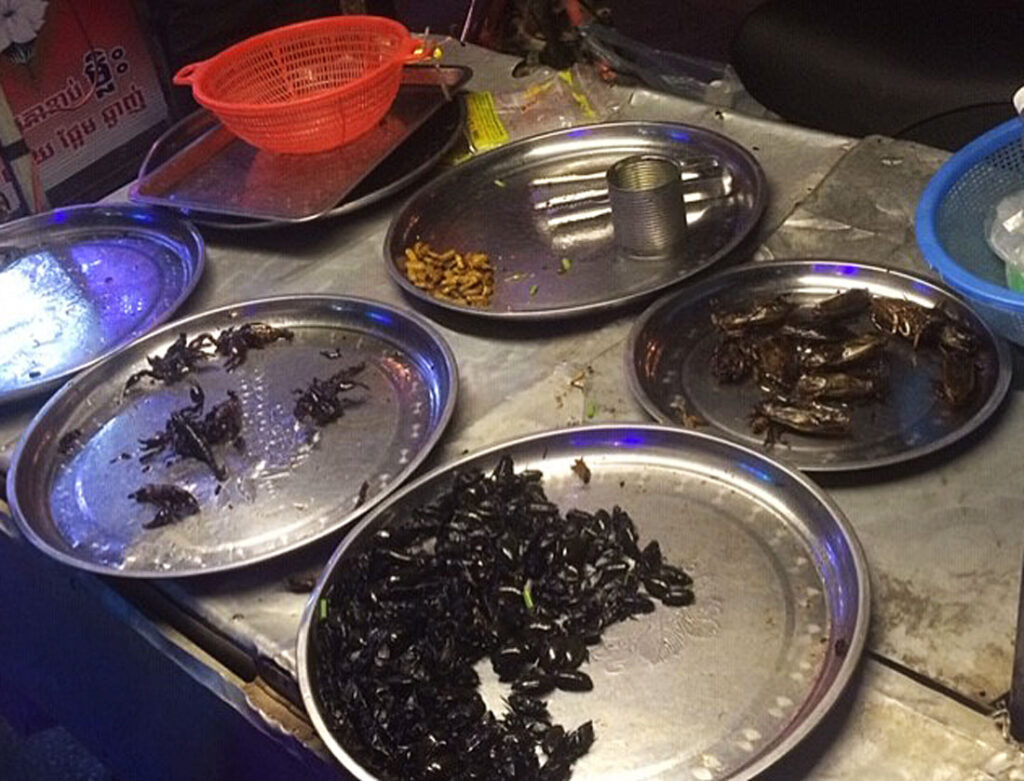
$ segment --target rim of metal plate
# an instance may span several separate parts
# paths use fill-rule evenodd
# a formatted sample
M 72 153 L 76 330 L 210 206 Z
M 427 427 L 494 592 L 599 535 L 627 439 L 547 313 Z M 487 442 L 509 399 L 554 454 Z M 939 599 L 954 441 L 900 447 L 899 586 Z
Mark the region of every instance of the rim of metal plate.
M 261 230 L 300 225 L 304 222 L 314 222 L 355 213 L 379 202 L 405 189 L 437 165 L 451 150 L 462 136 L 462 127 L 466 114 L 465 102 L 454 94 L 449 104 L 443 106 L 395 150 L 389 156 L 400 154 L 405 145 L 417 143 L 417 138 L 434 137 L 440 129 L 446 133 L 443 144 L 412 168 L 381 186 L 359 197 L 344 201 L 334 208 L 307 221 L 263 220 L 181 208 L 180 213 L 196 224 L 214 229 L 236 231 Z M 194 136 L 206 131 L 218 122 L 215 117 L 203 108 L 172 125 L 154 142 L 142 164 L 136 178 L 141 179 L 167 159 L 159 154 L 169 141 L 183 134 Z M 376 171 L 388 164 L 386 159 L 354 189 L 358 191 L 374 178 Z M 466 74 L 462 79 L 463 84 L 469 80 L 472 70 L 459 66 Z
M 941 450 L 974 432 L 997 410 L 1009 390 L 1012 374 L 1012 359 L 1007 345 L 969 305 L 952 290 L 940 282 L 923 278 L 902 270 L 838 259 L 784 259 L 748 264 L 724 271 L 683 290 L 667 295 L 655 303 L 636 321 L 626 342 L 624 369 L 633 395 L 652 418 L 663 424 L 677 426 L 676 418 L 650 395 L 639 375 L 639 367 L 643 362 L 641 339 L 648 327 L 668 309 L 679 310 L 692 307 L 712 298 L 719 291 L 726 289 L 742 289 L 751 280 L 773 275 L 786 278 L 802 274 L 833 275 L 839 280 L 865 275 L 889 287 L 900 287 L 949 302 L 960 312 L 968 314 L 975 329 L 982 333 L 996 358 L 997 370 L 992 389 L 984 403 L 965 423 L 940 437 L 912 448 L 885 456 L 849 462 L 832 463 L 804 460 L 782 452 L 774 452 L 772 456 L 806 472 L 854 472 L 907 462 Z M 735 442 L 737 433 L 709 422 L 707 431 Z
M 61 208 L 19 219 L 0 226 L 0 245 L 18 236 L 27 236 L 33 243 L 32 249 L 37 251 L 45 246 L 45 237 L 48 227 L 65 235 L 77 229 L 84 235 L 102 230 L 123 230 L 126 234 L 135 231 L 142 239 L 160 233 L 172 236 L 187 249 L 187 254 L 178 254 L 187 272 L 187 280 L 168 305 L 154 317 L 145 322 L 144 327 L 135 329 L 123 339 L 100 353 L 73 364 L 53 375 L 40 377 L 6 393 L 0 392 L 0 406 L 44 393 L 57 387 L 74 375 L 99 363 L 127 344 L 166 322 L 191 294 L 202 275 L 205 265 L 205 244 L 201 235 L 189 221 L 169 210 L 140 205 L 120 204 L 88 204 Z M 172 247 L 161 245 L 166 251 Z
M 601 424 L 552 430 L 509 440 L 439 467 L 410 483 L 358 522 L 339 545 L 324 568 L 302 612 L 297 642 L 297 673 L 303 704 L 316 730 L 335 758 L 360 781 L 379 781 L 345 749 L 327 726 L 312 688 L 310 636 L 321 593 L 348 552 L 387 519 L 387 514 L 421 491 L 434 490 L 457 470 L 475 467 L 490 469 L 499 455 L 508 454 L 516 459 L 517 454 L 543 448 L 543 457 L 560 447 L 586 458 L 588 440 L 592 447 L 631 449 L 636 454 L 639 441 L 657 439 L 662 448 L 702 450 L 711 469 L 716 459 L 731 459 L 742 466 L 735 472 L 760 484 L 755 492 L 763 494 L 763 479 L 772 476 L 786 481 L 800 498 L 818 507 L 834 527 L 828 543 L 842 547 L 852 563 L 852 570 L 845 573 L 852 591 L 844 592 L 855 610 L 853 625 L 842 628 L 850 644 L 843 652 L 829 652 L 826 667 L 831 673 L 831 679 L 817 684 L 804 702 L 796 704 L 796 716 L 768 743 L 764 752 L 730 775 L 720 777 L 725 781 L 750 781 L 795 748 L 831 710 L 854 674 L 866 642 L 870 609 L 870 587 L 867 562 L 858 538 L 837 504 L 802 472 L 746 447 L 714 435 L 655 424 Z M 834 617 L 836 606 L 830 605 L 830 617 Z
M 565 318 L 612 310 L 675 286 L 712 266 L 735 250 L 757 225 L 767 204 L 767 182 L 762 168 L 750 151 L 726 136 L 708 129 L 679 123 L 630 120 L 560 129 L 519 140 L 484 153 L 433 179 L 418 189 L 400 209 L 389 226 L 383 247 L 384 259 L 392 280 L 407 294 L 433 306 L 484 319 L 536 321 Z M 460 181 L 476 178 L 493 179 L 487 173 L 490 168 L 523 151 L 550 144 L 564 138 L 578 140 L 585 132 L 601 136 L 618 133 L 640 134 L 654 130 L 700 136 L 743 165 L 752 183 L 752 199 L 741 228 L 703 262 L 687 268 L 677 276 L 644 289 L 594 302 L 528 310 L 498 310 L 464 306 L 435 298 L 411 283 L 395 262 L 404 256 L 404 248 L 394 243 L 418 218 L 416 212 L 419 204 L 430 201 L 446 190 L 458 192 Z M 650 148 L 638 146 L 637 152 L 650 152 Z M 580 152 L 585 147 L 577 146 L 571 153 Z
M 330 535 L 371 510 L 401 486 L 431 452 L 444 433 L 454 412 L 458 388 L 457 364 L 451 348 L 433 325 L 424 317 L 376 300 L 361 297 L 307 294 L 270 297 L 239 302 L 208 310 L 171 323 L 126 346 L 68 382 L 47 401 L 30 423 L 17 445 L 7 475 L 6 488 L 11 514 L 23 535 L 40 550 L 58 561 L 76 568 L 101 574 L 138 579 L 194 576 L 219 573 L 251 565 L 291 552 Z M 56 547 L 43 537 L 25 513 L 21 496 L 43 487 L 48 495 L 53 474 L 44 468 L 32 469 L 38 462 L 49 463 L 59 440 L 60 422 L 85 399 L 89 390 L 104 382 L 110 366 L 116 361 L 144 362 L 149 344 L 165 339 L 168 335 L 218 317 L 241 311 L 256 317 L 263 308 L 291 305 L 312 309 L 318 306 L 351 308 L 361 307 L 376 313 L 385 312 L 398 322 L 418 328 L 437 351 L 449 380 L 446 395 L 435 427 L 386 488 L 314 534 L 264 554 L 214 567 L 167 571 L 123 570 L 82 559 Z

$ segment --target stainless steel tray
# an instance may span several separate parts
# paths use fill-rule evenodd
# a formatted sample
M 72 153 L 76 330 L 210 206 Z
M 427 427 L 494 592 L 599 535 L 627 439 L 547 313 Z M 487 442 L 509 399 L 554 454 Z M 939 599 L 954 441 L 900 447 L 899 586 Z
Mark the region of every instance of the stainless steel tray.
M 569 729 L 591 718 L 598 738 L 591 751 L 576 764 L 573 781 L 636 779 L 750 780 L 798 744 L 829 710 L 849 680 L 863 648 L 868 624 L 868 573 L 858 541 L 835 505 L 803 475 L 751 450 L 702 434 L 657 426 L 619 425 L 576 428 L 531 436 L 500 445 L 433 472 L 404 489 L 354 527 L 328 563 L 303 613 L 297 649 L 299 681 L 306 710 L 329 749 L 358 779 L 373 779 L 326 728 L 320 709 L 312 653 L 320 593 L 353 554 L 372 543 L 374 531 L 445 490 L 454 470 L 476 467 L 489 471 L 504 452 L 513 456 L 517 467 L 543 470 L 546 494 L 563 509 L 621 506 L 633 517 L 642 540 L 658 539 L 666 558 L 694 575 L 696 604 L 683 610 L 660 607 L 654 613 L 610 627 L 583 669 L 594 679 L 594 691 L 584 694 L 556 692 L 548 700 L 553 717 Z M 486 663 L 480 667 L 484 699 L 500 711 L 502 690 Z M 583 457 L 593 476 L 587 486 L 570 470 L 575 459 Z
M 17 448 L 6 484 L 11 507 L 21 530 L 41 550 L 69 565 L 101 573 L 135 577 L 165 577 L 220 572 L 282 554 L 338 530 L 375 505 L 407 478 L 439 439 L 454 409 L 457 380 L 454 358 L 439 334 L 421 318 L 366 299 L 317 296 L 297 296 L 265 299 L 221 308 L 172 324 L 139 341 L 74 380 L 52 398 L 33 421 Z M 229 478 L 220 485 L 207 467 L 192 459 L 169 464 L 155 459 L 148 470 L 138 459 L 140 439 L 162 430 L 170 412 L 189 404 L 189 381 L 169 386 L 145 380 L 124 392 L 126 378 L 146 365 L 146 356 L 163 352 L 182 331 L 192 336 L 256 320 L 293 329 L 294 339 L 249 352 L 247 362 L 228 373 L 218 358 L 193 376 L 206 393 L 207 409 L 234 389 L 243 403 L 245 451 L 223 450 Z M 359 379 L 367 384 L 364 403 L 347 411 L 341 419 L 319 429 L 298 423 L 293 416 L 294 390 L 360 361 L 367 364 Z M 200 513 L 159 529 L 142 528 L 154 516 L 154 508 L 136 503 L 127 495 L 147 483 L 177 483 L 193 492 L 201 507 Z M 63 454 L 60 440 L 75 429 L 81 432 L 78 444 Z M 340 349 L 341 357 L 332 361 L 320 353 Z
M 385 159 L 337 206 L 322 214 L 319 218 L 332 218 L 354 213 L 396 194 L 424 175 L 439 163 L 462 137 L 463 125 L 465 118 L 465 103 L 460 99 L 453 99 L 442 107 Z M 146 165 L 154 166 L 166 159 L 167 149 L 176 142 L 168 137 L 177 131 L 179 142 L 194 137 L 217 122 L 214 116 L 202 110 L 180 122 L 157 141 L 138 176 L 143 177 L 147 172 Z M 274 220 L 263 220 L 185 209 L 181 209 L 191 221 L 202 226 L 224 230 L 263 230 L 296 224 L 292 222 Z M 168 139 L 166 146 L 161 146 L 162 139 Z
M 651 122 L 619 122 L 555 131 L 519 141 L 483 155 L 441 175 L 421 188 L 394 218 L 385 241 L 385 257 L 392 279 L 411 295 L 435 305 L 485 318 L 546 319 L 610 309 L 666 288 L 704 270 L 733 251 L 755 226 L 766 204 L 767 188 L 762 170 L 751 154 L 734 142 L 712 131 L 679 124 Z M 629 260 L 617 257 L 613 243 L 607 195 L 602 192 L 604 171 L 620 158 L 639 153 L 661 154 L 678 160 L 683 165 L 688 233 L 682 250 L 668 260 Z M 469 307 L 436 299 L 407 280 L 404 273 L 404 249 L 420 239 L 437 249 L 487 252 L 495 269 L 495 293 L 489 307 Z
M 1008 348 L 965 303 L 940 285 L 900 271 L 844 261 L 796 260 L 749 265 L 725 272 L 655 303 L 635 325 L 627 343 L 626 370 L 634 394 L 652 416 L 663 423 L 679 423 L 683 416 L 695 416 L 706 421 L 706 431 L 771 454 L 804 470 L 822 472 L 866 469 L 904 462 L 946 447 L 977 429 L 998 408 L 1009 387 L 1012 371 Z M 875 295 L 904 299 L 930 306 L 942 302 L 967 320 L 981 338 L 979 388 L 972 403 L 960 410 L 951 410 L 939 402 L 932 387 L 938 371 L 933 361 L 923 361 L 904 340 L 894 339 L 889 349 L 892 360 L 891 390 L 883 403 L 852 409 L 853 434 L 846 438 L 825 438 L 786 433 L 783 441 L 767 449 L 763 436 L 752 433 L 749 424 L 751 410 L 761 394 L 753 384 L 720 385 L 710 376 L 709 359 L 719 338 L 709 319 L 713 305 L 726 309 L 752 300 L 786 293 L 811 301 L 851 288 L 865 288 Z
M 168 212 L 139 206 L 88 205 L 62 209 L 21 219 L 0 227 L 0 405 L 55 388 L 67 378 L 165 321 L 188 297 L 202 274 L 205 258 L 203 240 L 191 225 Z
M 256 149 L 232 134 L 217 121 L 205 122 L 201 114 L 176 125 L 154 144 L 130 193 L 132 200 L 180 209 L 196 210 L 264 221 L 301 222 L 327 214 L 338 206 L 380 163 L 451 99 L 451 93 L 461 87 L 471 76 L 470 69 L 458 67 L 411 67 L 403 69 L 403 83 L 391 108 L 377 127 L 339 148 L 309 155 L 282 155 Z

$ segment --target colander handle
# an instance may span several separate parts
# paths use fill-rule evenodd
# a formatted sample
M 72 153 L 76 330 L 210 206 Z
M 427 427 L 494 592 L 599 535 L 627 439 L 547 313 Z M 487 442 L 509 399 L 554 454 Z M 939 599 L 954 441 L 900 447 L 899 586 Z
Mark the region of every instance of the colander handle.
M 177 85 L 184 86 L 190 85 L 194 83 L 196 73 L 200 68 L 206 64 L 206 60 L 188 64 L 182 67 L 173 77 L 173 83 Z
M 431 57 L 436 45 L 433 41 L 428 38 L 421 39 L 409 38 L 405 44 L 402 56 L 403 62 L 406 64 L 417 62 Z

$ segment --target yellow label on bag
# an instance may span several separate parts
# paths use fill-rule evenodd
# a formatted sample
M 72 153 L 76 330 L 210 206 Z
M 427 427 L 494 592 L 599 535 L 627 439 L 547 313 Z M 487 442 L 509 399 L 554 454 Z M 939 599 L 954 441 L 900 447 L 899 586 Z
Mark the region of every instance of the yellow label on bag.
M 489 91 L 469 93 L 466 98 L 467 110 L 467 128 L 471 145 L 474 150 L 481 151 L 502 145 L 508 142 L 510 138 L 509 133 L 499 118 L 493 96 Z

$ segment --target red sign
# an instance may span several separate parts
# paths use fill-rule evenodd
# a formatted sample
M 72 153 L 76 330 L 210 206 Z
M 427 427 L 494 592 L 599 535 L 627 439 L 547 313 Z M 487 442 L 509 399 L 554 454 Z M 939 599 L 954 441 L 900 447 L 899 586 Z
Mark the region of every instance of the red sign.
M 0 83 L 18 131 L 26 143 L 43 189 L 49 191 L 168 117 L 160 82 L 129 0 L 49 0 L 6 0 L 7 13 L 0 15 L 0 75 Z M 14 192 L 8 180 L 1 189 L 10 198 Z M 10 146 L 13 140 L 10 131 L 3 134 L 4 145 Z

